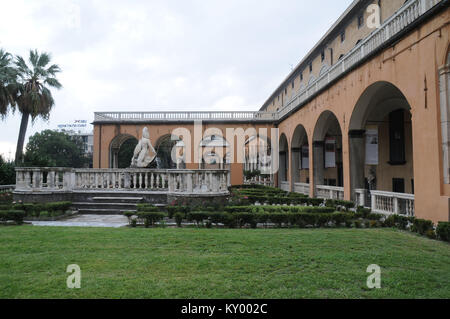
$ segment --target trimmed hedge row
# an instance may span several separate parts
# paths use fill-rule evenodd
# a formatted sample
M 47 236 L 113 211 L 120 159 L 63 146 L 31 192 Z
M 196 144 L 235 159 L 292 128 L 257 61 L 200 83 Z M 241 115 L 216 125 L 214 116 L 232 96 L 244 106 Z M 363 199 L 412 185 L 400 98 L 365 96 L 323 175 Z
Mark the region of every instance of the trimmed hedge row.
M 281 213 L 285 212 L 294 213 L 334 213 L 336 210 L 332 207 L 303 206 L 229 206 L 224 208 L 225 212 L 234 213 L 238 212 L 259 213 L 267 212 L 268 213 Z
M 202 224 L 206 221 L 213 224 L 222 224 L 226 227 L 233 228 L 237 227 L 241 228 L 249 225 L 252 228 L 256 228 L 258 223 L 266 225 L 270 223 L 276 224 L 280 228 L 284 226 L 287 227 L 298 227 L 303 228 L 308 226 L 313 227 L 325 227 L 332 224 L 338 226 L 344 224 L 348 227 L 352 225 L 352 222 L 355 218 L 355 214 L 338 212 L 332 213 L 319 213 L 315 214 L 307 213 L 292 213 L 288 212 L 280 213 L 272 213 L 266 212 L 262 213 L 240 212 L 233 213 L 227 212 L 190 212 L 187 217 L 188 221 L 195 221 L 197 225 Z
M 443 240 L 444 241 L 450 242 L 450 222 L 439 222 L 437 227 L 436 229 L 436 233 L 439 239 Z
M 151 204 L 138 204 L 137 207 L 137 211 L 140 212 L 160 212 L 160 209 L 157 207 Z
M 25 211 L 26 216 L 30 216 L 39 217 L 42 212 L 46 212 L 49 214 L 54 215 L 55 212 L 59 215 L 62 214 L 68 210 L 69 210 L 72 205 L 72 202 L 50 202 L 48 203 L 21 203 L 9 205 L 0 205 L 0 211 L 8 210 L 19 211 Z
M 1 210 L 0 213 L 0 220 L 4 222 L 10 221 L 11 220 L 15 222 L 15 223 L 19 225 L 22 224 L 24 219 L 26 215 L 26 212 L 22 210 Z

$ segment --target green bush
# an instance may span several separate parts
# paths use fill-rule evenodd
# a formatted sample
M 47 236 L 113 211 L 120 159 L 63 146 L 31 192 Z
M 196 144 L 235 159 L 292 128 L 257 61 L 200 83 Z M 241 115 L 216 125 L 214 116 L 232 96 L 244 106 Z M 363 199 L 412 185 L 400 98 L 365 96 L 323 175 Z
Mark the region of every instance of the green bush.
M 434 230 L 434 226 L 432 221 L 421 219 L 415 219 L 413 223 L 413 231 L 414 231 L 422 235 L 426 235 L 429 230 Z
M 137 214 L 138 218 L 144 221 L 144 225 L 147 227 L 152 226 L 157 222 L 165 218 L 166 216 L 167 215 L 163 212 L 157 212 L 139 211 L 141 212 L 137 212 Z
M 133 217 L 136 213 L 132 211 L 126 211 L 128 212 L 124 212 L 123 215 L 127 217 L 129 224 L 130 226 L 132 223 L 132 215 Z
M 342 207 L 346 209 L 344 210 L 349 210 L 355 207 L 355 203 L 351 201 L 338 200 L 334 199 L 328 199 L 327 201 L 326 199 L 325 205 L 328 207 L 333 207 L 337 208 L 338 207 Z
M 432 239 L 436 239 L 437 237 L 435 232 L 434 229 L 428 229 L 427 231 L 426 229 L 425 235 L 427 238 Z
M 36 217 L 39 217 L 46 218 L 50 216 L 50 213 L 47 211 L 42 211 L 38 214 L 40 215 Z
M 189 206 L 173 205 L 169 205 L 171 206 L 167 206 L 168 216 L 169 218 L 173 218 L 176 213 L 183 213 L 185 219 L 187 216 L 187 212 L 188 214 L 191 210 L 191 207 Z
M 51 215 L 57 216 L 62 214 L 69 210 L 72 205 L 72 202 L 51 202 L 47 203 L 25 203 L 15 204 L 12 206 L 14 210 L 23 210 L 26 212 L 26 216 L 30 216 L 39 217 L 41 211 L 47 211 Z M 52 213 L 57 212 L 57 215 Z
M 173 218 L 174 216 L 177 226 L 178 227 L 182 227 L 182 222 L 184 218 L 185 215 L 184 214 L 180 212 L 176 212 L 175 214 L 174 212 Z
M 23 219 L 24 219 L 26 215 L 25 211 L 21 210 L 2 210 L 4 211 L 0 211 L 0 220 L 1 220 L 5 222 L 11 220 L 15 222 L 19 225 L 23 223 Z
M 450 242 L 450 222 L 439 222 L 436 231 L 436 233 L 439 239 L 445 241 Z
M 187 218 L 190 221 L 195 221 L 197 225 L 197 226 L 204 223 L 202 222 L 207 219 L 208 219 L 208 212 L 189 212 Z

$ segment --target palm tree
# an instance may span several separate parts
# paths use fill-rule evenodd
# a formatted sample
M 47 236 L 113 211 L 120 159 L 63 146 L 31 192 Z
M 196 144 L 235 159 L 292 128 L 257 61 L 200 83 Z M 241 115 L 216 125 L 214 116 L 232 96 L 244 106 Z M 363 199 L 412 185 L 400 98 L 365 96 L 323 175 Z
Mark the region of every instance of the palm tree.
M 13 93 L 15 87 L 15 83 L 16 73 L 14 67 L 11 66 L 12 56 L 8 53 L 1 49 L 0 50 L 0 115 L 2 119 L 6 116 L 10 107 L 14 108 L 15 104 Z
M 39 54 L 37 50 L 30 50 L 29 57 L 29 66 L 22 57 L 16 56 L 15 64 L 17 73 L 18 91 L 16 97 L 17 107 L 22 116 L 16 152 L 16 164 L 21 163 L 23 156 L 23 149 L 25 136 L 30 116 L 33 122 L 38 117 L 48 120 L 50 112 L 54 104 L 54 100 L 50 91 L 49 87 L 53 88 L 60 89 L 62 86 L 56 77 L 57 73 L 61 72 L 60 67 L 55 64 L 48 66 L 50 62 L 51 58 L 50 54 L 44 52 Z

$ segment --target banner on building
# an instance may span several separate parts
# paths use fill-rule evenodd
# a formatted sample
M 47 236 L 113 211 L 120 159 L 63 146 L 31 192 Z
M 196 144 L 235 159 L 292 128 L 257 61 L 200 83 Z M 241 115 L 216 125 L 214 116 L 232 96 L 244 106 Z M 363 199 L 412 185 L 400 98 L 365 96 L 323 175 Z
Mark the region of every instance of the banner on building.
M 366 132 L 366 144 L 365 151 L 366 149 L 365 160 L 365 164 L 368 165 L 378 165 L 379 161 L 378 160 L 378 146 L 379 142 L 378 133 L 378 129 L 367 129 Z
M 325 168 L 335 168 L 336 166 L 336 139 L 334 138 L 326 138 L 325 143 Z

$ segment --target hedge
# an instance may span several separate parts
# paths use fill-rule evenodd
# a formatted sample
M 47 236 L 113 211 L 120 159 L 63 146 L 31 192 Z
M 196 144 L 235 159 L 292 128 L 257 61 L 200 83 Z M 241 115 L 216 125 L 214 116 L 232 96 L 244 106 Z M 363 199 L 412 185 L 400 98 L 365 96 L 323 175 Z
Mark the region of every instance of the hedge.
M 0 212 L 0 220 L 1 220 L 5 222 L 11 220 L 15 221 L 19 225 L 23 223 L 23 220 L 26 215 L 26 212 L 22 210 L 3 210 L 1 211 Z
M 431 231 L 429 230 L 434 230 L 434 226 L 432 221 L 421 219 L 415 219 L 414 218 L 412 231 L 416 232 L 422 235 L 427 235 L 427 232 Z
M 18 210 L 25 211 L 26 216 L 32 216 L 39 217 L 41 212 L 47 212 L 51 215 L 56 215 L 52 213 L 57 212 L 61 214 L 69 210 L 72 205 L 72 202 L 65 201 L 61 202 L 37 203 L 27 203 L 13 204 L 11 207 L 12 210 Z
M 439 239 L 443 240 L 444 241 L 450 242 L 450 222 L 439 222 L 437 227 L 436 229 L 436 233 Z
M 299 206 L 229 206 L 224 208 L 225 212 L 233 213 L 240 212 L 244 212 L 261 213 L 265 212 L 270 213 L 280 213 L 284 212 L 297 213 L 331 213 L 335 212 L 335 209 L 331 207 L 321 207 Z
M 145 227 L 149 227 L 151 225 L 153 226 L 155 223 L 165 218 L 167 215 L 163 212 L 157 211 L 159 212 L 153 212 L 143 211 L 145 212 L 140 211 L 142 212 L 137 212 L 137 214 L 138 218 L 144 221 L 144 223 Z

